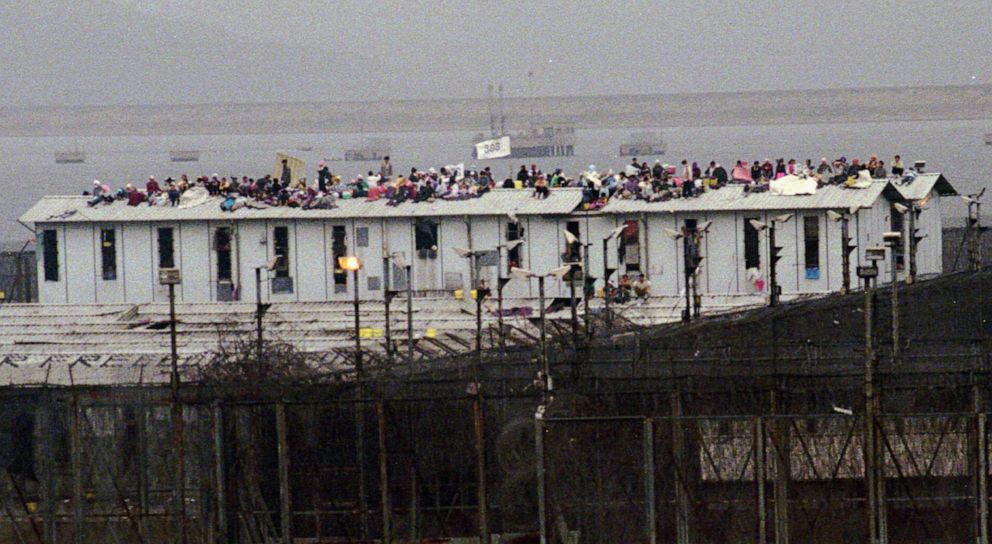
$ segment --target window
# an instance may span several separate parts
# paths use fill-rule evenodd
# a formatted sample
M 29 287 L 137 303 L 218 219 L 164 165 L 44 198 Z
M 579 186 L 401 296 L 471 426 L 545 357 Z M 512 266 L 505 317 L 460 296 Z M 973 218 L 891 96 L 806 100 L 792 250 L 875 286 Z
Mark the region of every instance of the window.
M 365 248 L 369 246 L 369 227 L 357 227 L 356 230 L 356 246 L 360 248 Z
M 101 229 L 101 250 L 102 278 L 105 280 L 116 280 L 117 276 L 116 249 L 116 234 L 114 229 Z
M 338 259 L 347 255 L 348 249 L 346 243 L 346 230 L 345 226 L 332 226 L 332 252 L 334 267 L 333 282 L 335 289 L 335 293 L 344 292 L 347 287 L 347 270 L 341 269 L 338 263 Z
M 806 216 L 803 218 L 804 238 L 804 258 L 806 274 L 806 279 L 819 279 L 819 251 L 820 247 L 819 238 L 819 218 L 815 216 Z
M 159 268 L 175 268 L 174 249 L 174 232 L 172 228 L 158 228 L 158 264 Z
M 232 279 L 232 263 L 231 240 L 231 228 L 223 227 L 216 229 L 214 237 L 214 243 L 217 260 L 216 268 L 217 274 L 217 282 L 226 281 L 230 282 Z
M 276 278 L 284 278 L 290 276 L 289 246 L 288 227 L 282 226 L 274 227 L 273 235 L 274 243 L 274 255 L 277 260 L 274 271 Z
M 758 230 L 751 224 L 752 219 L 760 221 L 760 217 L 744 217 L 744 255 L 745 269 L 760 269 L 761 263 L 760 255 L 759 234 Z
M 581 241 L 578 241 L 574 243 L 568 243 L 566 239 L 566 244 L 565 251 L 562 256 L 562 261 L 566 263 L 579 262 L 581 259 Z M 581 240 L 579 221 L 568 221 L 566 224 L 566 231 L 574 235 L 577 239 Z
M 892 231 L 902 233 L 904 232 L 904 215 L 892 208 L 890 211 L 890 225 Z M 900 242 L 896 244 L 895 243 L 894 252 L 897 270 L 903 270 L 905 266 L 905 247 L 904 243 Z
M 415 246 L 418 258 L 436 258 L 437 254 L 438 234 L 438 224 L 433 221 L 425 219 L 417 219 L 415 222 Z
M 522 249 L 522 245 L 518 245 L 507 252 L 507 265 L 506 272 L 508 273 L 513 268 L 524 268 L 522 259 L 523 255 Z M 518 223 L 510 222 L 507 226 L 507 241 L 511 242 L 517 240 L 523 240 L 525 230 L 523 226 Z
M 625 222 L 625 227 L 619 238 L 620 246 L 620 263 L 626 265 L 625 272 L 640 272 L 639 226 L 638 220 L 629 220 Z
M 44 230 L 42 233 L 42 246 L 44 273 L 44 280 L 56 282 L 59 281 L 59 265 L 58 261 L 59 257 L 58 249 L 57 230 Z

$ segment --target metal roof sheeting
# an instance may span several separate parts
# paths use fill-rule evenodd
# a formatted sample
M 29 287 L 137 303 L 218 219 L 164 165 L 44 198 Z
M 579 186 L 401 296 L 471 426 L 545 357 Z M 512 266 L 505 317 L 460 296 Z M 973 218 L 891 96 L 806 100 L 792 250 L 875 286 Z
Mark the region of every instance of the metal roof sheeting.
M 327 210 L 290 207 L 242 208 L 232 212 L 220 211 L 221 197 L 214 197 L 199 205 L 186 208 L 165 206 L 129 206 L 123 201 L 89 207 L 85 196 L 45 196 L 19 219 L 24 223 L 168 221 L 201 220 L 227 221 L 234 220 L 310 219 L 397 218 L 450 216 L 489 216 L 513 213 L 517 215 L 568 215 L 581 204 L 582 189 L 555 189 L 547 199 L 533 199 L 531 190 L 496 189 L 476 198 L 451 201 L 438 199 L 434 202 L 415 203 L 406 202 L 396 206 L 388 206 L 386 200 L 369 201 L 365 199 L 338 199 L 336 208 Z
M 830 185 L 818 188 L 815 194 L 788 196 L 773 195 L 770 191 L 745 195 L 743 185 L 732 185 L 716 190 L 709 190 L 696 197 L 674 199 L 664 202 L 650 202 L 643 200 L 631 200 L 613 199 L 602 209 L 604 213 L 626 214 L 635 213 L 742 211 L 784 210 L 805 209 L 848 209 L 854 207 L 864 208 L 872 206 L 881 195 L 887 192 L 890 198 L 898 198 L 899 195 L 888 181 L 875 181 L 870 187 L 863 189 L 849 189 L 838 186 Z
M 932 191 L 936 191 L 939 196 L 951 196 L 959 194 L 941 173 L 929 173 L 918 175 L 911 182 L 903 184 L 901 180 L 895 180 L 893 184 L 896 189 L 908 200 L 921 200 L 930 195 Z

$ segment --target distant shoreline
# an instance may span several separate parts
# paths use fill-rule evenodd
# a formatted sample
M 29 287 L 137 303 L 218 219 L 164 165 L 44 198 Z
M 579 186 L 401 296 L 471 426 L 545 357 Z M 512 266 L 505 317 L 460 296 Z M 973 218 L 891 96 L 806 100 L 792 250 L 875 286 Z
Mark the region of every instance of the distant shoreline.
M 992 85 L 937 87 L 908 87 L 721 93 L 506 98 L 505 107 L 508 129 L 528 126 L 531 108 L 537 123 L 569 122 L 581 129 L 606 128 L 658 128 L 716 126 L 801 125 L 911 121 L 992 120 Z M 487 130 L 489 121 L 486 98 L 462 98 L 423 100 L 394 100 L 378 102 L 333 102 L 109 106 L 0 108 L 0 136 L 17 137 L 46 136 L 229 134 L 352 133 Z

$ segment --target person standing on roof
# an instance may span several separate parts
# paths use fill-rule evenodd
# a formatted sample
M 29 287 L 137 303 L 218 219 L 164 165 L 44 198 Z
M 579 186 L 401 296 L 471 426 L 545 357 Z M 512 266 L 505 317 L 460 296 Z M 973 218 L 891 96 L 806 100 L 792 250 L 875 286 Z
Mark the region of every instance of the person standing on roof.
M 160 187 L 156 180 L 154 176 L 150 176 L 146 184 L 146 192 L 149 197 L 155 195 L 159 194 L 161 191 Z
M 516 177 L 516 180 L 521 182 L 521 186 L 524 187 L 530 186 L 529 185 L 530 176 L 527 170 L 526 165 L 521 165 Z
M 327 183 L 332 177 L 331 172 L 323 159 L 318 162 L 318 188 L 320 192 L 327 192 Z
M 389 156 L 384 156 L 383 160 L 382 160 L 380 165 L 379 174 L 380 178 L 391 178 L 393 174 L 393 167 Z
M 283 188 L 288 187 L 290 183 L 292 178 L 291 171 L 288 165 L 288 160 L 283 158 L 280 177 L 280 181 Z

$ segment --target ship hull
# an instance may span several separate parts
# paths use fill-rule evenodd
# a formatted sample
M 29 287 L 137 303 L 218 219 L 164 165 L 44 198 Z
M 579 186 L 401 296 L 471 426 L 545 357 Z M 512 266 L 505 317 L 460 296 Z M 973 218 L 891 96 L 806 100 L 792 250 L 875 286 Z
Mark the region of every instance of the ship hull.
M 624 144 L 620 146 L 619 155 L 624 157 L 629 156 L 633 157 L 640 156 L 657 156 L 664 155 L 667 150 L 667 146 L 664 144 L 658 144 L 641 143 L 637 144 Z

